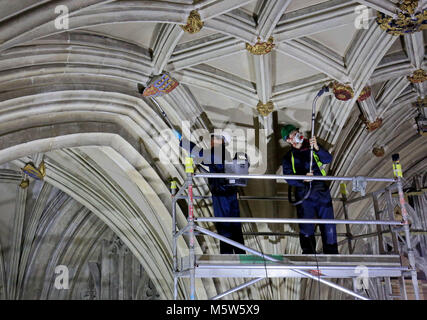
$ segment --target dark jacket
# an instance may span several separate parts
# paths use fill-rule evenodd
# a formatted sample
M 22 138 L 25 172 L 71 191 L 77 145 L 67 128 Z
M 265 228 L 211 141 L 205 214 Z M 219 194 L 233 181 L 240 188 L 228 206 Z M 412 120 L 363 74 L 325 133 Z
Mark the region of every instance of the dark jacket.
M 217 148 L 205 149 L 200 149 L 197 154 L 197 149 L 193 149 L 197 146 L 192 142 L 184 138 L 181 139 L 180 146 L 187 150 L 187 151 L 194 159 L 194 163 L 197 164 L 199 163 L 208 166 L 210 173 L 225 173 L 225 160 L 230 161 L 230 155 L 226 149 L 224 145 L 222 145 L 222 150 L 218 150 Z M 228 185 L 228 180 L 221 178 L 208 178 L 208 182 L 210 190 L 213 196 L 225 196 L 232 195 L 237 193 L 237 188 L 233 186 Z
M 301 148 L 298 149 L 291 147 L 291 149 L 284 157 L 282 162 L 283 172 L 284 175 L 305 175 L 309 172 L 310 162 L 310 146 L 309 141 L 305 139 Z M 319 144 L 319 151 L 314 150 L 318 157 L 320 161 L 324 164 L 330 163 L 332 160 L 332 155 L 322 147 Z M 299 188 L 305 188 L 306 184 L 301 180 L 293 180 L 290 179 L 286 180 L 289 185 Z M 313 165 L 312 165 L 314 176 L 321 176 L 322 174 L 315 160 L 313 158 Z M 313 181 L 313 184 L 321 185 L 325 185 L 324 181 Z M 293 153 L 294 163 L 296 173 L 294 173 L 291 159 Z

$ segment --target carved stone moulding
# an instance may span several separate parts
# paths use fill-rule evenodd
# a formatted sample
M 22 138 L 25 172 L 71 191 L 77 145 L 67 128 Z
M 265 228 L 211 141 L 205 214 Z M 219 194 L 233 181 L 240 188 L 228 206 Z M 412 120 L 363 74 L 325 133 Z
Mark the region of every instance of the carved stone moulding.
M 377 157 L 383 157 L 385 153 L 384 147 L 374 147 L 372 151 L 373 154 Z
M 272 101 L 269 101 L 265 104 L 263 104 L 260 100 L 259 103 L 257 105 L 257 110 L 259 113 L 261 115 L 265 117 L 269 115 L 274 109 L 274 105 Z
M 187 23 L 188 24 L 179 26 L 186 32 L 192 34 L 199 32 L 203 27 L 204 23 L 201 19 L 201 17 L 199 13 L 195 10 L 194 10 L 192 11 L 191 11 L 188 18 L 187 19 Z
M 354 96 L 354 91 L 351 87 L 351 86 L 343 84 L 336 82 L 334 82 L 332 86 L 334 95 L 338 100 L 345 101 L 352 99 Z
M 273 37 L 271 37 L 266 41 L 268 42 L 261 42 L 261 40 L 258 36 L 258 41 L 253 45 L 246 43 L 246 49 L 251 53 L 255 55 L 263 55 L 267 54 L 272 51 L 275 45 L 273 42 L 274 41 Z
M 368 86 L 366 86 L 366 88 L 365 86 L 359 96 L 357 101 L 360 102 L 364 101 L 365 100 L 371 96 L 371 88 Z
M 407 79 L 412 83 L 421 83 L 427 80 L 427 74 L 423 69 L 419 69 L 414 71 L 412 76 L 408 76 Z

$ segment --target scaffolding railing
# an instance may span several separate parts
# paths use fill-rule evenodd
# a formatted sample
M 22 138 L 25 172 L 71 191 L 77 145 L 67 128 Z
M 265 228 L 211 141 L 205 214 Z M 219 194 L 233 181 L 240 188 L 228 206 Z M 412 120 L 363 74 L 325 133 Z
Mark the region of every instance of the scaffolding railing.
M 187 178 L 181 187 L 177 189 L 176 182 L 172 182 L 172 223 L 173 237 L 172 241 L 174 288 L 174 300 L 178 295 L 178 278 L 190 278 L 190 299 L 195 300 L 195 287 L 196 269 L 202 265 L 196 264 L 195 245 L 196 232 L 209 236 L 234 246 L 261 258 L 265 261 L 274 262 L 267 268 L 273 268 L 280 274 L 280 270 L 283 270 L 283 277 L 291 276 L 309 278 L 336 289 L 361 300 L 368 300 L 368 298 L 356 292 L 355 276 L 353 280 L 354 291 L 322 278 L 321 272 L 317 273 L 304 271 L 308 266 L 299 265 L 283 256 L 279 259 L 275 257 L 253 249 L 201 227 L 196 225 L 196 222 L 213 222 L 217 223 L 232 222 L 249 223 L 312 224 L 346 224 L 346 234 L 350 256 L 353 252 L 352 243 L 360 235 L 352 235 L 350 231 L 350 225 L 356 224 L 371 225 L 376 225 L 379 241 L 380 255 L 384 253 L 381 225 L 388 226 L 393 242 L 393 252 L 400 257 L 398 244 L 394 228 L 404 231 L 409 263 L 409 267 L 404 267 L 400 258 L 400 267 L 394 268 L 392 273 L 384 273 L 396 276 L 397 269 L 402 298 L 407 298 L 404 277 L 407 273 L 411 275 L 416 300 L 420 299 L 415 261 L 414 250 L 411 244 L 408 214 L 405 207 L 405 201 L 402 184 L 402 171 L 396 170 L 395 165 L 401 170 L 397 160 L 393 164 L 395 178 L 349 177 L 286 175 L 259 175 L 251 174 L 247 175 L 215 173 L 202 173 L 194 174 L 192 159 L 187 157 L 186 162 Z M 369 182 L 386 182 L 390 184 L 385 188 L 347 201 L 345 188 L 341 188 L 341 193 L 345 219 L 301 219 L 279 218 L 255 218 L 195 217 L 193 201 L 212 198 L 208 196 L 193 196 L 193 182 L 194 178 L 208 178 L 247 179 L 294 180 L 331 181 L 353 181 L 357 178 L 362 178 Z M 374 202 L 375 220 L 348 220 L 348 204 L 371 198 Z M 189 235 L 189 246 L 188 265 L 186 269 L 178 269 L 177 238 L 185 234 Z M 176 216 L 176 207 L 178 199 L 186 199 L 188 203 L 188 211 L 187 226 L 177 231 Z M 395 221 L 392 203 L 392 192 L 397 188 L 402 214 L 402 221 Z M 378 195 L 385 193 L 386 205 L 390 220 L 379 220 Z M 262 276 L 254 279 L 229 290 L 212 298 L 217 299 L 258 282 L 267 276 Z M 212 265 L 207 267 L 223 268 L 229 270 L 241 270 L 254 267 L 247 265 Z M 276 197 L 247 197 L 247 200 L 264 199 L 275 200 Z M 340 278 L 340 270 L 339 266 L 334 266 L 336 278 Z M 391 289 L 390 277 L 384 277 Z M 230 272 L 230 277 L 236 277 L 236 272 Z M 333 256 L 338 258 L 347 256 L 338 254 Z M 391 291 L 388 296 L 393 297 Z

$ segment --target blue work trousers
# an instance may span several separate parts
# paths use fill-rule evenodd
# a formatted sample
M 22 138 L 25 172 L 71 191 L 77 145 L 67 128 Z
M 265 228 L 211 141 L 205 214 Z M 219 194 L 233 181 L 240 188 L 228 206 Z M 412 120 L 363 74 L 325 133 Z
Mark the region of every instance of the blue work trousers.
M 213 204 L 213 208 L 215 217 L 240 217 L 239 205 L 236 192 L 229 195 L 212 195 Z M 215 224 L 218 232 L 221 235 L 237 242 L 244 244 L 243 236 L 242 232 L 241 223 L 219 222 Z M 243 250 L 235 247 L 220 240 L 220 253 L 223 254 L 244 254 L 247 253 Z
M 310 196 L 301 204 L 297 206 L 297 214 L 299 219 L 334 219 L 334 215 L 331 196 L 330 195 L 329 189 L 326 185 L 322 186 L 313 185 Z M 336 225 L 334 224 L 319 224 L 323 244 L 337 244 Z M 303 236 L 308 237 L 313 236 L 315 232 L 315 224 L 299 224 L 300 232 Z M 303 198 L 306 190 L 302 189 L 297 191 L 297 199 Z

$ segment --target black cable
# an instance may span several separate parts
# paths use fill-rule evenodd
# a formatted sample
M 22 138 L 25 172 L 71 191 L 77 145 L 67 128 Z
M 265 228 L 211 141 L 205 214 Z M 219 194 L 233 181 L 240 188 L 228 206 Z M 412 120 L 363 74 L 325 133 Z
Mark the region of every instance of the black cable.
M 266 278 L 268 282 L 269 287 L 271 292 L 273 291 L 272 288 L 271 280 L 268 276 L 267 268 L 266 264 L 266 260 L 263 256 L 263 261 L 265 272 Z M 264 257 L 264 255 L 265 255 L 262 249 L 262 247 L 259 241 L 258 240 L 257 236 L 255 236 L 255 239 L 260 250 Z M 269 297 L 272 299 L 273 297 L 274 296 Z
M 318 278 L 318 298 L 320 301 L 320 272 L 317 256 L 316 252 L 316 248 L 314 247 L 313 249 L 313 243 L 312 245 L 311 241 L 307 241 L 310 243 L 310 246 L 313 252 L 315 257 L 317 270 Z

